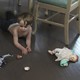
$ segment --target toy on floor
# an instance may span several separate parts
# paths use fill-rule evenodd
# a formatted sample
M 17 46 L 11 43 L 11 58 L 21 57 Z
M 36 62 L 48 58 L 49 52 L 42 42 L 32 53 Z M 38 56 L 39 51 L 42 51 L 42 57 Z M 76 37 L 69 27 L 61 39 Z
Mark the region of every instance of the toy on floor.
M 54 53 L 57 58 L 57 59 L 54 60 L 56 61 L 61 61 L 60 64 L 65 63 L 67 64 L 69 62 L 67 61 L 76 62 L 78 61 L 78 56 L 71 51 L 71 50 L 66 47 L 62 47 L 64 48 L 57 48 L 51 51 L 52 50 L 48 50 L 48 51 L 52 56 Z
M 17 59 L 21 59 L 23 56 L 18 54 L 16 57 Z
M 13 55 L 7 54 L 6 55 L 0 56 L 0 68 L 5 64 L 6 64 L 5 58 L 10 56 L 14 56 Z
M 66 59 L 62 59 L 60 62 L 60 66 L 68 66 L 68 60 Z
M 24 68 L 25 71 L 29 71 L 30 69 L 31 68 L 27 66 L 25 67 Z

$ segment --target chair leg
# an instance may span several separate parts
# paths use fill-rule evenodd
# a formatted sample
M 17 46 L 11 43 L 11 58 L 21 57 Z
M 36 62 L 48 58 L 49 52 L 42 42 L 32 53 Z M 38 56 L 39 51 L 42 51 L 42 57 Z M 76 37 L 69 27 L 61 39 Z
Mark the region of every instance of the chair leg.
M 65 43 L 67 45 L 69 45 L 69 14 L 71 13 L 66 13 L 65 16 L 64 27 L 64 31 Z
M 32 12 L 33 4 L 33 0 L 28 0 L 28 1 L 29 6 L 28 4 L 29 12 Z
M 46 8 L 45 15 L 48 16 L 48 10 Z
M 39 14 L 38 10 L 39 6 L 37 2 L 35 5 L 35 6 L 34 10 L 35 8 L 34 13 L 34 32 L 33 30 L 32 34 L 35 34 L 37 30 L 37 24 L 38 20 L 37 19 L 39 15 L 38 12 Z
M 80 35 L 80 6 L 79 6 L 77 11 L 78 13 L 78 18 L 77 22 L 78 32 Z

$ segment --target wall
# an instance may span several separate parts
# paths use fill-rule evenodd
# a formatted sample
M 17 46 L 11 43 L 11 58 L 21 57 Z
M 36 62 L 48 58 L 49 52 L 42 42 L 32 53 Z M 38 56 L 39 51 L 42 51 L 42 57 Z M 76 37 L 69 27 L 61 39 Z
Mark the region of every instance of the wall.
M 21 5 L 18 6 L 18 5 L 17 1 L 19 0 L 0 0 L 0 14 L 4 14 L 6 12 L 4 11 L 11 10 L 15 12 L 16 9 L 18 13 L 26 11 L 28 11 L 28 0 L 21 0 Z

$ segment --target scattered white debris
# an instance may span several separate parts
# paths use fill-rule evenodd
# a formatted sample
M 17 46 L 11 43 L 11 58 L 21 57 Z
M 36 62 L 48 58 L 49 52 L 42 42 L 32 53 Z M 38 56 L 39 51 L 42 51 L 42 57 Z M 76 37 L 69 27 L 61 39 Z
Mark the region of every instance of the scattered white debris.
M 30 69 L 31 68 L 27 66 L 25 67 L 24 68 L 25 71 L 29 71 Z

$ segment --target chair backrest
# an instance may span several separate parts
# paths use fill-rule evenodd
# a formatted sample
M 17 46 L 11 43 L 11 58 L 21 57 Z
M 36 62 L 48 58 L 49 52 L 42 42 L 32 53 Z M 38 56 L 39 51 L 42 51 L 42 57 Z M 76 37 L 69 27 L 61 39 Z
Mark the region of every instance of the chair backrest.
M 80 1 L 80 0 L 36 0 L 40 3 L 38 4 L 42 6 L 39 7 L 43 7 L 48 9 L 53 10 L 54 9 L 56 11 L 66 13 L 68 10 L 68 12 L 74 10 L 78 5 L 78 1 Z M 45 6 L 46 6 L 47 7 L 45 7 Z

